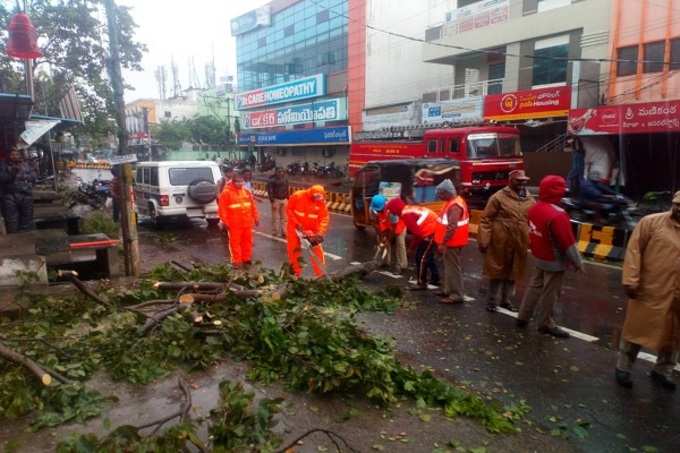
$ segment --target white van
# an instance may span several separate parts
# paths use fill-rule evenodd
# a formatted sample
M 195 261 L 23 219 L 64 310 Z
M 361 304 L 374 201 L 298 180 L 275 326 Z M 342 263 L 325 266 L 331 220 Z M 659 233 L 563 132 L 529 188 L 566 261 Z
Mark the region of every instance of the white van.
M 180 220 L 198 218 L 206 219 L 211 226 L 217 225 L 219 221 L 216 199 L 217 193 L 217 183 L 222 176 L 220 169 L 217 163 L 210 161 L 164 161 L 160 162 L 141 162 L 136 165 L 136 171 L 134 188 L 136 209 L 137 215 L 148 216 L 156 227 L 165 220 Z

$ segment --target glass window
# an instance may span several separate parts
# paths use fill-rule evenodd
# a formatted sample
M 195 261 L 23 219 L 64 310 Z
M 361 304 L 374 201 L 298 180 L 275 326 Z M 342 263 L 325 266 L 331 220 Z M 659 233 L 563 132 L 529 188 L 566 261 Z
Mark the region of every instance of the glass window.
M 197 180 L 206 180 L 212 183 L 214 183 L 212 168 L 208 167 L 198 167 L 194 168 L 169 168 L 169 181 L 172 186 L 186 186 Z
M 458 153 L 460 149 L 460 143 L 459 139 L 451 139 L 449 143 L 449 152 L 454 153 Z
M 636 74 L 637 72 L 638 46 L 631 46 L 627 47 L 619 48 L 617 52 L 617 60 L 619 60 L 617 63 L 617 77 L 626 76 Z
M 149 179 L 149 184 L 153 186 L 159 186 L 159 176 L 158 171 L 159 171 L 157 167 L 152 167 L 154 168 L 150 168 Z
M 435 140 L 430 140 L 428 143 L 428 152 L 430 153 L 434 153 L 438 152 L 438 142 Z
M 150 168 L 144 168 L 142 174 L 143 172 L 143 183 L 146 184 L 150 184 Z
M 547 85 L 567 82 L 567 62 L 569 47 L 569 36 L 561 36 L 536 42 L 534 51 L 533 70 L 533 85 Z
M 658 41 L 660 42 L 655 42 L 644 44 L 644 61 L 643 69 L 644 73 L 649 73 L 662 72 L 664 67 L 663 63 L 665 54 L 665 41 Z
M 262 48 L 266 46 L 267 44 L 267 42 L 266 37 L 261 37 L 263 38 L 258 39 L 258 48 Z
M 572 0 L 538 0 L 538 13 L 553 9 L 562 7 L 570 5 L 572 2 Z
M 472 134 L 468 136 L 468 150 L 470 159 L 480 159 L 500 157 L 517 157 L 521 156 L 521 150 L 518 136 L 510 135 L 500 135 L 491 133 L 489 134 Z
M 317 13 L 316 18 L 316 23 L 319 24 L 328 21 L 330 17 L 329 12 L 327 9 Z
M 680 69 L 680 38 L 677 38 L 670 41 L 671 50 L 670 55 L 670 69 L 675 70 Z

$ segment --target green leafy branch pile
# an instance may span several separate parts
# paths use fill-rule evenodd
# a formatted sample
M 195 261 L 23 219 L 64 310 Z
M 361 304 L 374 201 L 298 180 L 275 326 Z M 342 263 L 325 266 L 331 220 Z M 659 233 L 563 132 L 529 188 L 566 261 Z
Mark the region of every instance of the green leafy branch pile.
M 0 329 L 7 337 L 50 338 L 47 342 L 16 343 L 24 353 L 78 381 L 85 382 L 97 370 L 104 369 L 113 379 L 138 384 L 147 384 L 180 368 L 188 370 L 205 369 L 219 362 L 228 354 L 251 363 L 249 378 L 263 382 L 282 381 L 294 389 L 319 393 L 354 394 L 384 405 L 403 399 L 413 399 L 421 406 L 441 407 L 448 417 L 462 415 L 477 419 L 491 432 L 515 432 L 517 422 L 527 410 L 524 404 L 503 407 L 463 388 L 440 381 L 428 372 L 421 373 L 401 364 L 395 357 L 393 345 L 387 340 L 369 335 L 359 327 L 355 317 L 360 310 L 393 310 L 399 303 L 398 291 L 376 294 L 362 290 L 354 280 L 330 281 L 298 281 L 283 273 L 264 271 L 254 275 L 234 274 L 225 266 L 205 267 L 185 272 L 163 265 L 131 290 L 99 292 L 111 303 L 107 306 L 95 305 L 77 298 L 61 300 L 47 298 L 37 301 L 23 320 L 0 322 Z M 265 295 L 255 298 L 228 297 L 224 302 L 198 305 L 194 307 L 207 322 L 197 325 L 187 312 L 179 312 L 166 318 L 147 335 L 139 334 L 143 316 L 126 310 L 127 306 L 151 300 L 175 298 L 178 294 L 156 289 L 153 284 L 157 280 L 179 282 L 209 281 L 235 283 L 245 288 L 262 290 Z M 0 385 L 0 414 L 12 401 L 8 393 L 24 392 L 14 416 L 36 411 L 42 416 L 45 399 L 34 379 L 16 366 L 0 361 L 0 384 L 14 373 L 15 377 L 8 387 Z M 71 420 L 74 403 L 65 401 L 54 410 L 64 415 L 62 421 Z M 287 290 L 283 298 L 269 297 L 267 290 L 285 285 Z M 90 405 L 83 415 L 94 415 L 97 405 Z M 61 421 L 53 417 L 52 425 Z

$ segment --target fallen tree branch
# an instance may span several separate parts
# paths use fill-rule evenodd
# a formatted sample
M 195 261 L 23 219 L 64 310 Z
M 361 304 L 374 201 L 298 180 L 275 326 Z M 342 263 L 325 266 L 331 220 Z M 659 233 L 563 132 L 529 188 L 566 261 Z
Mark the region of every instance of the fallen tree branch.
M 43 385 L 48 386 L 53 382 L 52 376 L 43 367 L 24 355 L 17 352 L 0 343 L 0 356 L 8 360 L 26 367 L 40 380 Z
M 148 318 L 141 330 L 141 334 L 144 335 L 148 334 L 151 330 L 169 316 L 178 312 L 182 307 L 181 305 L 177 305 L 170 308 L 158 311 L 150 316 Z
M 64 278 L 68 281 L 72 283 L 80 292 L 84 294 L 91 299 L 100 304 L 108 306 L 109 304 L 101 298 L 93 291 L 83 282 L 78 278 L 78 273 L 74 271 L 58 270 L 58 278 Z
M 176 303 L 176 300 L 166 299 L 161 300 L 152 300 L 148 301 L 138 304 L 125 307 L 126 309 L 133 310 L 141 310 L 145 308 L 161 305 L 171 305 Z
M 175 266 L 179 269 L 186 272 L 190 272 L 193 270 L 189 268 L 178 262 L 174 260 L 171 260 L 170 263 Z
M 216 282 L 162 282 L 158 281 L 154 283 L 153 287 L 158 290 L 179 291 L 186 288 L 196 291 L 217 290 L 223 290 L 230 286 L 226 283 Z
M 187 385 L 182 378 L 178 378 L 178 386 L 182 393 L 184 398 L 178 410 L 160 419 L 152 421 L 142 425 L 134 427 L 139 431 L 155 426 L 156 427 L 152 433 L 153 436 L 164 424 L 174 419 L 179 417 L 182 422 L 188 418 L 190 410 L 192 406 L 192 400 L 191 393 Z
M 291 442 L 286 446 L 276 451 L 276 453 L 285 453 L 290 451 L 297 446 L 300 441 L 313 434 L 317 433 L 321 433 L 325 435 L 329 438 L 336 448 L 338 452 L 341 452 L 342 450 L 338 441 L 344 445 L 346 449 L 353 453 L 359 453 L 359 451 L 350 446 L 348 442 L 344 438 L 338 434 L 332 431 L 318 428 L 308 431 L 297 438 Z
M 343 269 L 341 269 L 333 273 L 329 274 L 329 278 L 335 281 L 344 279 L 351 276 L 356 275 L 360 278 L 364 278 L 371 273 L 378 269 L 378 264 L 374 261 L 369 261 L 361 264 L 349 266 Z

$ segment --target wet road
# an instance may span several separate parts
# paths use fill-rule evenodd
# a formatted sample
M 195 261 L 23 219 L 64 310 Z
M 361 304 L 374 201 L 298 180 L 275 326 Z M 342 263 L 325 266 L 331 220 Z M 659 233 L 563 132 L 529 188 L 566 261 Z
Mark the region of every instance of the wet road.
M 517 332 L 511 314 L 489 314 L 484 309 L 485 284 L 481 274 L 482 260 L 474 242 L 464 250 L 464 262 L 466 293 L 472 300 L 463 306 L 445 306 L 438 304 L 433 294 L 407 293 L 408 303 L 394 315 L 368 314 L 362 318 L 369 330 L 394 337 L 401 358 L 417 367 L 431 367 L 437 375 L 454 380 L 465 381 L 478 390 L 502 401 L 526 400 L 532 408 L 531 416 L 537 429 L 557 435 L 567 434 L 578 450 L 599 452 L 640 451 L 645 447 L 654 447 L 661 451 L 680 451 L 680 396 L 654 387 L 647 376 L 651 363 L 640 359 L 634 372 L 636 386 L 632 391 L 619 388 L 613 380 L 615 353 L 611 348 L 617 343 L 624 312 L 624 301 L 620 286 L 620 268 L 598 263 L 587 264 L 584 274 L 569 274 L 564 286 L 564 293 L 555 315 L 559 324 L 574 331 L 575 338 L 558 340 L 538 335 L 533 328 Z M 173 258 L 185 262 L 217 263 L 226 261 L 226 248 L 221 234 L 202 225 L 194 225 L 187 228 L 166 228 L 160 231 L 142 229 L 140 236 L 145 269 Z M 374 238 L 371 232 L 359 232 L 354 229 L 350 217 L 332 214 L 331 229 L 326 239 L 327 264 L 330 271 L 372 258 Z M 271 231 L 268 203 L 259 203 L 262 219 L 255 241 L 254 257 L 268 267 L 278 267 L 286 261 L 284 242 L 269 235 Z M 391 285 L 406 286 L 408 280 L 384 273 L 373 275 L 366 284 L 378 286 Z M 519 302 L 524 288 L 521 284 L 516 298 Z

